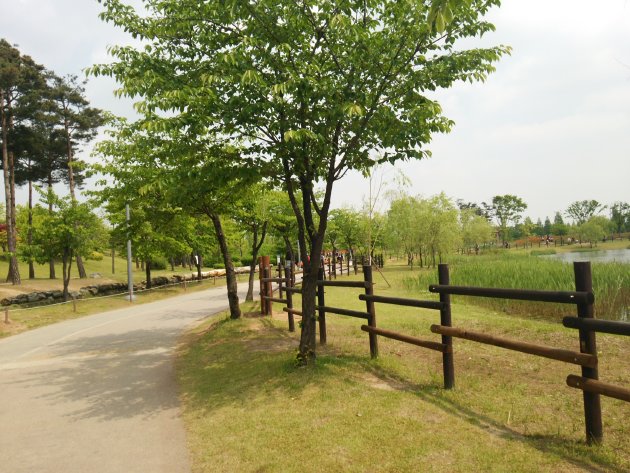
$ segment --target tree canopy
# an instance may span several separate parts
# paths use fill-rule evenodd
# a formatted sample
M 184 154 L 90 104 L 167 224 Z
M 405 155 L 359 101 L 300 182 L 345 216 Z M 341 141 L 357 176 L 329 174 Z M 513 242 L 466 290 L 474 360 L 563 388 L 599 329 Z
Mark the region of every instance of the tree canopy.
M 333 186 L 350 169 L 366 172 L 377 163 L 428 157 L 426 146 L 434 132 L 449 132 L 453 123 L 442 115 L 440 105 L 429 97 L 432 90 L 449 87 L 457 80 L 482 80 L 494 70 L 493 63 L 510 50 L 506 47 L 462 49 L 455 46 L 461 39 L 483 35 L 494 27 L 482 17 L 498 1 L 456 0 L 433 2 L 386 0 L 355 0 L 251 1 L 202 2 L 187 0 L 144 1 L 145 12 L 138 12 L 119 0 L 104 0 L 102 18 L 119 26 L 144 42 L 141 48 L 117 46 L 110 50 L 116 61 L 92 67 L 90 73 L 113 75 L 122 84 L 120 94 L 141 98 L 136 109 L 144 115 L 144 126 L 156 130 L 178 129 L 187 134 L 208 136 L 219 146 L 241 146 L 240 165 L 258 168 L 268 179 L 281 185 L 289 196 L 296 219 L 300 245 L 305 265 L 302 336 L 299 355 L 304 362 L 315 354 L 315 292 L 319 258 L 323 246 Z M 321 203 L 316 197 L 316 183 L 324 185 Z

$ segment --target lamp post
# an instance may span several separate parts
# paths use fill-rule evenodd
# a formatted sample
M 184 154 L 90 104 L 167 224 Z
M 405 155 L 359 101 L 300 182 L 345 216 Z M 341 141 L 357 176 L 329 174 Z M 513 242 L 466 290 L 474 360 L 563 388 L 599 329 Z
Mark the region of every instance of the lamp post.
M 127 265 L 128 285 L 129 299 L 130 303 L 134 301 L 133 288 L 132 263 L 131 242 L 130 237 L 128 234 L 127 247 Z M 126 216 L 127 228 L 129 232 L 130 213 L 129 204 L 126 204 Z

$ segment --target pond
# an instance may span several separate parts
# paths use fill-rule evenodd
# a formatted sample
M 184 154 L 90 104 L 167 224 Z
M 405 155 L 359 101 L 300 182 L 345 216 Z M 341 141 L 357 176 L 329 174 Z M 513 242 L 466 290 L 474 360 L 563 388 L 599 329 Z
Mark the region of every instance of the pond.
M 550 255 L 545 255 L 540 257 L 560 260 L 564 262 L 571 263 L 578 261 L 605 262 L 611 262 L 630 263 L 630 249 L 618 249 L 616 250 L 601 250 L 582 252 L 567 252 Z

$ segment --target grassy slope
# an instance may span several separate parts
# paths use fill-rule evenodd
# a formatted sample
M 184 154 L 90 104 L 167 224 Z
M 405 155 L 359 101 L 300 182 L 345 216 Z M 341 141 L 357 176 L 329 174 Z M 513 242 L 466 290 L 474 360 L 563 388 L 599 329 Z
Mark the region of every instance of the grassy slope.
M 581 393 L 565 386 L 566 375 L 580 372 L 578 367 L 466 341 L 455 340 L 456 389 L 449 392 L 442 389 L 441 354 L 379 337 L 381 358 L 370 361 L 367 334 L 359 330 L 360 320 L 328 315 L 328 346 L 320 350 L 316 367 L 295 368 L 293 361 L 299 335 L 287 332 L 285 314 L 277 313 L 273 319 L 250 318 L 235 322 L 214 318 L 213 325 L 200 327 L 184 345 L 178 365 L 195 471 L 297 471 L 462 471 L 627 471 L 630 467 L 630 404 L 602 397 L 605 443 L 600 447 L 585 446 Z M 453 306 L 453 325 L 576 350 L 577 334 L 553 322 L 519 318 L 466 305 Z M 630 387 L 630 339 L 602 335 L 598 337 L 601 361 L 600 376 L 601 380 Z M 434 340 L 427 327 L 440 319 L 436 312 L 380 305 L 377 310 L 379 326 Z M 376 274 L 376 293 L 397 296 L 413 296 L 400 288 L 405 272 L 388 269 L 385 274 L 393 290 Z M 328 288 L 326 305 L 360 309 L 365 306 L 345 290 Z

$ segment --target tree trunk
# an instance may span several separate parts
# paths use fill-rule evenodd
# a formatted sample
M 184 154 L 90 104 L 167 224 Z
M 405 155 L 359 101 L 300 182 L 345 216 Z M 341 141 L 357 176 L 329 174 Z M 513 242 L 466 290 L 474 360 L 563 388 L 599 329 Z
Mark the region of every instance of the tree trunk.
M 265 239 L 266 233 L 267 222 L 263 222 L 261 238 L 258 242 L 258 226 L 254 225 L 252 229 L 253 230 L 252 249 L 252 260 L 250 265 L 248 285 L 248 289 L 245 301 L 253 301 L 253 291 L 255 275 L 255 271 L 257 264 L 257 259 L 258 253 L 263 244 Z
M 174 258 L 172 257 L 169 258 L 169 263 L 171 267 L 171 271 L 174 272 Z
M 295 260 L 295 255 L 293 251 L 292 246 L 289 239 L 286 235 L 283 235 L 283 239 L 285 243 L 286 250 L 288 257 L 288 258 L 292 263 L 294 266 L 299 262 Z
M 230 253 L 227 245 L 227 241 L 221 225 L 220 217 L 214 213 L 206 212 L 211 219 L 213 223 L 218 242 L 220 247 L 224 262 L 226 273 L 227 292 L 231 319 L 237 319 L 241 317 L 241 311 L 239 305 L 238 288 L 237 281 Z
M 28 183 L 28 227 L 27 242 L 30 249 L 32 245 L 32 233 L 33 215 L 32 208 L 33 210 L 32 197 L 32 182 L 29 178 Z M 31 256 L 29 258 L 28 264 L 29 268 L 29 279 L 35 279 L 35 275 L 34 264 Z M 30 157 L 29 159 L 29 168 L 30 166 Z
M 152 288 L 151 273 L 151 262 L 148 258 L 144 264 L 145 268 L 146 282 L 146 286 L 147 290 Z
M 112 247 L 111 252 L 111 260 L 112 274 L 115 274 L 115 249 L 116 248 Z
M 303 315 L 302 319 L 300 343 L 299 347 L 298 360 L 301 364 L 306 364 L 315 359 L 316 355 L 316 296 L 318 275 L 320 264 L 320 258 L 311 256 L 309 263 L 305 265 L 302 282 L 302 311 Z
M 56 279 L 55 264 L 54 258 L 49 258 L 49 279 Z M 52 175 L 49 171 L 47 181 L 49 193 L 52 189 L 53 183 Z M 52 215 L 53 211 L 53 207 L 50 201 L 48 208 L 49 215 Z
M 76 256 L 76 261 L 79 278 L 83 279 L 87 278 L 87 274 L 82 259 L 83 258 L 79 255 Z
M 66 137 L 67 149 L 67 159 L 69 182 L 69 189 L 72 201 L 76 202 L 75 187 L 75 181 L 72 163 L 73 163 L 73 159 L 72 144 L 68 120 L 64 120 L 64 129 Z M 76 261 L 79 278 L 84 279 L 88 277 L 81 256 L 77 254 Z
M 7 237 L 7 247 L 9 254 L 9 266 L 6 282 L 11 281 L 15 286 L 21 283 L 17 259 L 15 254 L 16 246 L 15 217 L 15 206 L 14 185 L 13 153 L 8 152 L 8 128 L 10 120 L 5 110 L 5 92 L 0 89 L 0 126 L 2 130 L 2 151 L 3 169 L 5 190 Z
M 72 250 L 68 249 L 64 249 L 62 260 L 63 282 L 63 297 L 64 301 L 68 301 L 69 297 L 69 285 L 71 272 L 72 262 Z

